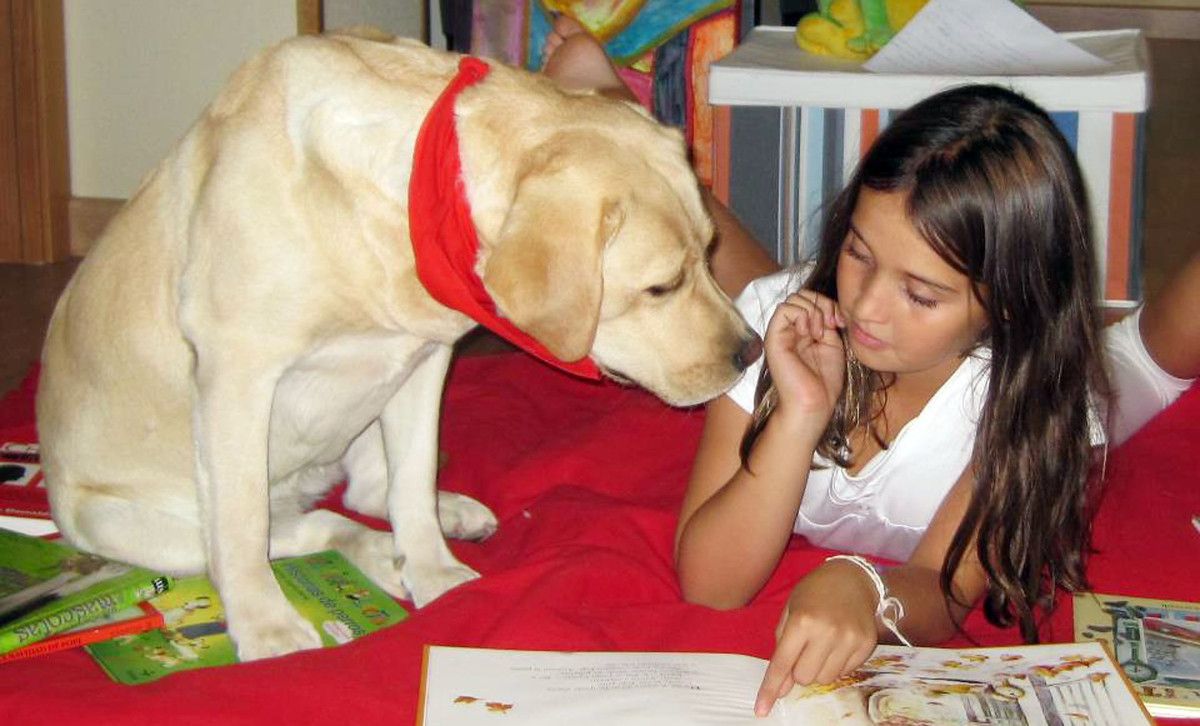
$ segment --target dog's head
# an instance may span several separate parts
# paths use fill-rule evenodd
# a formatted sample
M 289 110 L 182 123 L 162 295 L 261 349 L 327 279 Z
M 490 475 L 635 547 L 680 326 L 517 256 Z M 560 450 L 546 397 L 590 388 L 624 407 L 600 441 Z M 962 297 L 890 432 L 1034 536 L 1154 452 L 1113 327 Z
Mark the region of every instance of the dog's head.
M 726 391 L 757 353 L 759 341 L 712 279 L 706 259 L 714 234 L 679 134 L 627 109 L 628 117 L 617 129 L 583 125 L 556 132 L 527 155 L 517 176 L 513 201 L 483 263 L 482 277 L 500 312 L 566 362 L 589 356 L 611 377 L 640 385 L 673 405 L 693 405 Z

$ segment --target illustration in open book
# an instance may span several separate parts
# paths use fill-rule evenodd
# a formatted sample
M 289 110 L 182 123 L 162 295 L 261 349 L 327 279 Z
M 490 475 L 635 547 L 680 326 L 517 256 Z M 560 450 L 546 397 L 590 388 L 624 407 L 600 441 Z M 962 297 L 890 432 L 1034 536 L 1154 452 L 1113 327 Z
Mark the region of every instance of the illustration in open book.
M 797 687 L 776 705 L 787 716 L 797 715 L 796 723 L 879 724 L 988 724 L 1010 726 L 1041 723 L 1056 724 L 1126 724 L 1145 721 L 1144 714 L 1132 709 L 1129 689 L 1104 652 L 1082 643 L 1059 646 L 971 650 L 893 649 L 878 652 L 857 671 L 829 685 Z

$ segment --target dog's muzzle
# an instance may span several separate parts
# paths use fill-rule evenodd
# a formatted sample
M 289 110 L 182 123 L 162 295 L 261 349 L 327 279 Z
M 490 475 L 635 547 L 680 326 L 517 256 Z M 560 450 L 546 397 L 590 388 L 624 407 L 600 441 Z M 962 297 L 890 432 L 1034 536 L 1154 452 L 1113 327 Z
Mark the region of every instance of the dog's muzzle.
M 738 371 L 743 371 L 758 359 L 762 353 L 763 347 L 761 338 L 755 334 L 750 338 L 744 341 L 738 351 L 733 354 L 732 360 L 735 367 Z

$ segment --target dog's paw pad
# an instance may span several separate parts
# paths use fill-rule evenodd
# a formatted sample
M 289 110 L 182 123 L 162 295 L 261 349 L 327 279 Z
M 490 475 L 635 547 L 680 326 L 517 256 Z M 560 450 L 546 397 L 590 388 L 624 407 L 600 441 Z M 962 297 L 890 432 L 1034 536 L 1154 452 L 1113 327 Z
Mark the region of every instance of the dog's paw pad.
M 438 510 L 441 529 L 446 536 L 457 539 L 472 540 L 482 540 L 494 533 L 497 528 L 497 519 L 490 509 L 478 501 L 470 497 L 452 492 L 439 492 Z

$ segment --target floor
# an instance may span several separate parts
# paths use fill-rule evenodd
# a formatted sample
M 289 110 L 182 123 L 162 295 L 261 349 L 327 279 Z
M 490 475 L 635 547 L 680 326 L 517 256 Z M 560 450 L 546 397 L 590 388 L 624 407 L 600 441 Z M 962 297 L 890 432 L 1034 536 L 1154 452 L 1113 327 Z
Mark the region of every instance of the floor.
M 1200 203 L 1200 93 L 1200 41 L 1152 40 L 1150 46 L 1153 97 L 1148 119 L 1144 257 L 1144 285 L 1147 297 L 1159 289 L 1171 271 L 1200 249 L 1200 237 L 1195 210 Z M 76 260 L 40 266 L 0 264 L 0 393 L 16 386 L 39 356 L 45 327 L 57 296 L 78 264 Z M 461 345 L 466 354 L 490 352 L 504 346 L 494 339 L 476 335 Z

